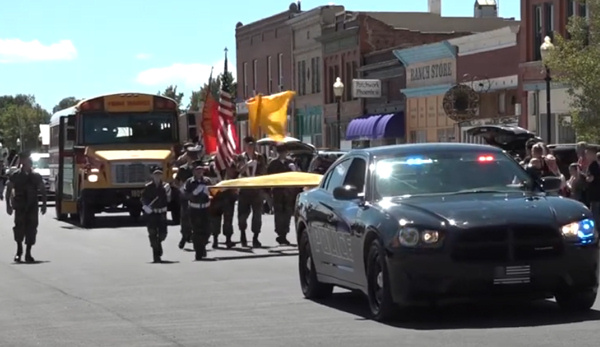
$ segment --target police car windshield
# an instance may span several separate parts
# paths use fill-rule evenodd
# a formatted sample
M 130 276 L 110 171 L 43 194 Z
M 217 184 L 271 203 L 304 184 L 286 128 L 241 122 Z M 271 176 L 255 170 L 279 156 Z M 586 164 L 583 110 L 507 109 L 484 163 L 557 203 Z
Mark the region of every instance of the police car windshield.
M 374 174 L 376 195 L 382 198 L 387 197 L 439 194 L 450 194 L 460 192 L 522 192 L 527 183 L 532 179 L 515 161 L 503 154 L 492 154 L 473 152 L 443 152 L 435 154 L 386 157 L 377 161 Z

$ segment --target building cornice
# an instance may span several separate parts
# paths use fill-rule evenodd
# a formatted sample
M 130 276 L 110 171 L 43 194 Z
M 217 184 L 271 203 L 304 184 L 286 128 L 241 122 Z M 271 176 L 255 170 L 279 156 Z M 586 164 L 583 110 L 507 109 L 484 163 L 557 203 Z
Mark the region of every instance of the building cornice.
M 343 38 L 349 37 L 357 35 L 359 31 L 359 27 L 352 27 L 354 28 L 345 29 L 341 31 L 337 31 L 332 33 L 327 33 L 315 38 L 316 41 L 322 43 L 327 43 L 339 40 Z
M 387 67 L 395 66 L 396 65 L 401 66 L 398 60 L 390 60 L 386 61 L 364 65 L 358 68 L 357 70 L 361 72 L 369 71 Z
M 304 47 L 299 49 L 294 49 L 292 53 L 294 54 L 292 55 L 297 55 L 304 54 L 312 52 L 317 52 L 322 53 L 322 48 L 320 43 L 316 43 L 316 44 L 309 46 Z M 318 54 L 321 55 L 323 54 Z
M 453 45 L 458 46 L 458 56 L 464 56 L 497 50 L 512 47 L 517 45 L 517 38 L 520 25 L 511 25 L 498 29 L 466 36 L 448 40 Z

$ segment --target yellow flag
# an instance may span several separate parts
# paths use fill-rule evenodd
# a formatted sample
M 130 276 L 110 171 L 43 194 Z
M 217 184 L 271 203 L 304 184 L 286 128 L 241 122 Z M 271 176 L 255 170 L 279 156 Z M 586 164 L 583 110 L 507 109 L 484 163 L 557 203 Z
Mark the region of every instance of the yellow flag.
M 293 91 L 286 91 L 268 96 L 259 96 L 249 99 L 246 103 L 248 107 L 250 128 L 251 134 L 256 137 L 259 135 L 259 129 L 263 131 L 267 136 L 275 141 L 283 141 L 287 132 L 287 113 L 289 102 L 296 93 Z

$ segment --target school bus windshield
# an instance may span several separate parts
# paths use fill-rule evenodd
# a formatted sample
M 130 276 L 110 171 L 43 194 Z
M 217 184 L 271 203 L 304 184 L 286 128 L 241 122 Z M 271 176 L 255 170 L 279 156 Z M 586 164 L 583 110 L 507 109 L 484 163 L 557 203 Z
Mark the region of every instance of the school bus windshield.
M 144 112 L 140 113 L 88 113 L 82 115 L 83 131 L 83 141 L 85 145 L 121 144 L 136 143 L 172 143 L 177 142 L 177 133 L 175 124 L 177 115 L 171 112 L 161 112 L 151 113 Z

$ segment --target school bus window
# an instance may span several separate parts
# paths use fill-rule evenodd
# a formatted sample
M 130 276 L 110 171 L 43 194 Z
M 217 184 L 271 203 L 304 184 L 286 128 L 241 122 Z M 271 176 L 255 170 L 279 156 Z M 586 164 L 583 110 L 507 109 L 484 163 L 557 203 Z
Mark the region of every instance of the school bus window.
M 173 124 L 176 120 L 176 116 L 172 113 L 123 113 L 108 116 L 104 113 L 92 114 L 86 114 L 83 118 L 83 127 L 84 131 L 83 138 L 84 143 L 90 145 L 90 144 L 147 143 L 154 143 L 177 142 L 177 135 Z

